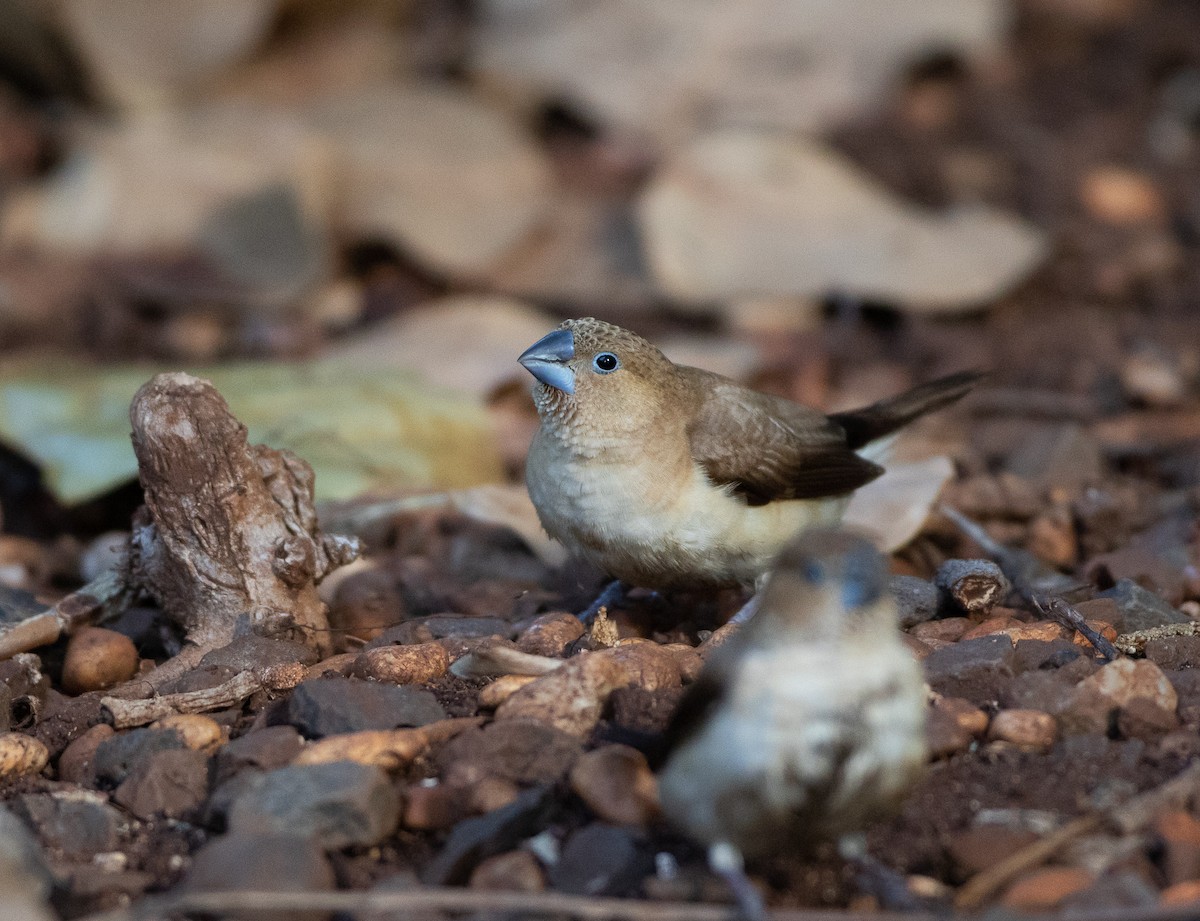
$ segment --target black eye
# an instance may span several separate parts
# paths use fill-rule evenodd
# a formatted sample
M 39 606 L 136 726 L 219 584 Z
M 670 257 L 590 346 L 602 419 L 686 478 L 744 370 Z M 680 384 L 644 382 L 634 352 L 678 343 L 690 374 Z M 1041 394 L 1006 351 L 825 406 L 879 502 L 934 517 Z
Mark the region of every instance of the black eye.
M 620 367 L 620 362 L 615 354 L 608 352 L 603 352 L 596 355 L 593 361 L 593 365 L 596 370 L 601 373 L 610 373 Z

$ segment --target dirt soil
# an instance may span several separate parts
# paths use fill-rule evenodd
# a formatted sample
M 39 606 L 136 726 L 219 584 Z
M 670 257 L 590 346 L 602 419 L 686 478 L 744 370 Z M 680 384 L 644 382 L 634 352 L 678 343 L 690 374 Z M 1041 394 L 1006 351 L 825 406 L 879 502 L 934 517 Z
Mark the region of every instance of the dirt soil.
M 1034 607 L 1019 581 L 997 601 L 969 610 L 947 588 L 906 629 L 938 699 L 930 711 L 934 761 L 900 813 L 869 829 L 869 851 L 927 905 L 1041 910 L 1151 909 L 1200 899 L 1200 785 L 1152 800 L 1143 821 L 1086 826 L 968 900 L 967 882 L 1085 816 L 1114 816 L 1200 759 L 1200 542 L 1200 97 L 1178 89 L 1200 82 L 1200 6 L 1186 1 L 1095 5 L 1137 11 L 1079 20 L 1054 13 L 1062 4 L 1027 0 L 1005 59 L 971 73 L 950 60 L 928 61 L 875 117 L 839 131 L 834 143 L 894 189 L 932 206 L 969 173 L 981 199 L 1022 214 L 1053 234 L 1055 255 L 1037 276 L 985 314 L 949 321 L 903 315 L 884 304 L 830 303 L 822 328 L 774 343 L 756 384 L 808 402 L 905 384 L 970 365 L 993 371 L 986 388 L 918 433 L 955 456 L 957 474 L 943 501 L 983 527 L 992 540 L 1078 582 L 1068 599 L 1097 634 L 1138 651 L 1117 656 L 1138 670 L 1112 679 L 1125 689 L 1102 697 L 1096 676 L 1112 668 L 1089 640 Z M 65 693 L 66 641 L 38 651 L 44 682 L 30 690 L 17 667 L 3 673 L 10 729 L 47 745 L 46 769 L 5 781 L 3 799 L 33 832 L 55 877 L 54 906 L 67 919 L 137 903 L 201 874 L 200 853 L 227 837 L 285 835 L 287 822 L 314 821 L 322 847 L 282 870 L 260 853 L 250 861 L 256 879 L 281 890 L 437 885 L 666 900 L 726 900 L 697 849 L 639 799 L 634 781 L 607 789 L 585 767 L 612 777 L 604 751 L 621 745 L 634 779 L 647 773 L 636 750 L 650 751 L 699 662 L 678 648 L 640 675 L 601 701 L 598 719 L 578 732 L 495 717 L 494 680 L 438 671 L 404 686 L 430 692 L 418 699 L 376 697 L 390 683 L 369 651 L 403 647 L 452 662 L 492 641 L 560 659 L 602 644 L 557 615 L 580 610 L 603 584 L 602 574 L 578 566 L 550 567 L 508 532 L 446 511 L 394 515 L 374 529 L 366 551 L 370 567 L 347 577 L 333 594 L 333 657 L 320 662 L 283 647 L 254 647 L 191 670 L 173 690 L 202 690 L 278 662 L 301 667 L 300 681 L 259 690 L 208 712 L 202 740 L 138 727 L 111 731 L 101 692 Z M 425 731 L 419 750 L 380 772 L 325 780 L 304 818 L 273 808 L 267 779 L 313 742 L 351 730 Z M 749 867 L 772 907 L 876 909 L 889 902 L 830 851 L 772 859 Z M 736 594 L 657 597 L 639 592 L 612 614 L 620 636 L 699 648 L 742 599 Z M 28 485 L 27 469 L 8 455 L 0 464 L 8 517 L 51 553 L 56 541 L 129 525 L 130 495 L 69 515 Z M 935 513 L 914 542 L 891 559 L 893 572 L 933 582 L 945 560 L 995 558 L 996 552 Z M 133 609 L 106 627 L 132 639 L 145 668 L 178 649 L 179 637 L 154 607 Z M 665 313 L 642 328 L 717 333 L 698 321 Z M 1164 154 L 1164 124 L 1184 139 Z M 1146 643 L 1146 629 L 1178 625 Z M 227 873 L 233 889 L 254 886 Z

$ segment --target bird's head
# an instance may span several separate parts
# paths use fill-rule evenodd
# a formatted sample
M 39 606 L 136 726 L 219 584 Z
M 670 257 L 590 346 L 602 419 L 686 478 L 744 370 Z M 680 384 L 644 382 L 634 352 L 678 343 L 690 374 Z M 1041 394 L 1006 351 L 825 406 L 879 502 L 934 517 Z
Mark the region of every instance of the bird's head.
M 591 318 L 567 321 L 528 348 L 517 360 L 539 381 L 534 388 L 534 400 L 544 421 L 586 425 L 595 430 L 617 434 L 651 424 L 663 414 L 665 402 L 673 395 L 674 366 L 660 351 L 643 338 L 623 328 Z
M 750 623 L 772 621 L 776 629 L 781 625 L 794 627 L 814 636 L 831 637 L 846 634 L 884 630 L 895 633 L 897 626 L 895 604 L 888 587 L 888 571 L 884 557 L 867 538 L 842 530 L 820 528 L 807 530 L 790 542 L 780 554 L 767 582 L 757 615 Z

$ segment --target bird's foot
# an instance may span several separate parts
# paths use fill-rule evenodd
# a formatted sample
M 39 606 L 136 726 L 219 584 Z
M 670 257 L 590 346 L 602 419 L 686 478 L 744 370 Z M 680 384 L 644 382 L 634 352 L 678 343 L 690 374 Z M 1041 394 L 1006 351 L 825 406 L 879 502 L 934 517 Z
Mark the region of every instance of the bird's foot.
M 628 587 L 622 580 L 614 580 L 607 585 L 586 609 L 577 615 L 580 621 L 588 625 L 597 615 L 602 608 L 610 608 L 624 600 Z
M 845 835 L 838 843 L 839 855 L 852 866 L 855 872 L 855 882 L 862 891 L 875 897 L 882 909 L 889 911 L 912 911 L 927 910 L 931 905 L 911 891 L 903 874 L 887 866 L 872 856 L 867 849 L 865 836 L 859 834 Z
M 710 846 L 708 850 L 708 861 L 710 869 L 725 882 L 733 895 L 738 907 L 740 917 L 745 921 L 770 921 L 762 896 L 745 872 L 743 859 L 739 850 L 727 842 L 720 842 Z

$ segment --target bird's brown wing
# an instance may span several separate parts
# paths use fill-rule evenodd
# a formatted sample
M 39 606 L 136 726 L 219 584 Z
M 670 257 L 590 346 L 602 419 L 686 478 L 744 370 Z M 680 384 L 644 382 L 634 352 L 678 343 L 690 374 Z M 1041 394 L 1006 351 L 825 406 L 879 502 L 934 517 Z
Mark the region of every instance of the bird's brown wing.
M 731 487 L 754 504 L 783 499 L 810 499 L 846 494 L 879 476 L 884 469 L 856 454 L 849 446 L 845 430 L 820 412 L 783 399 L 744 388 L 720 376 L 692 368 L 681 368 L 688 391 L 697 394 L 698 403 L 689 432 L 691 454 L 715 484 Z

